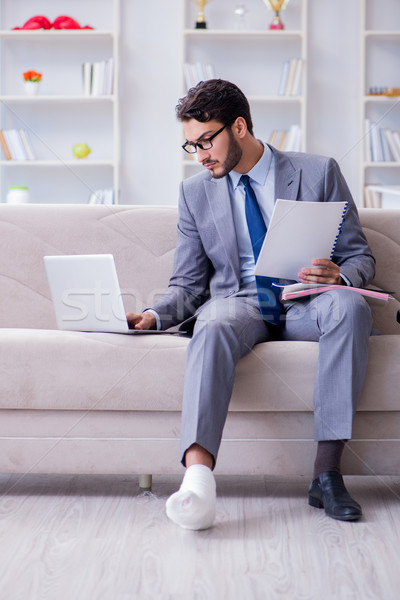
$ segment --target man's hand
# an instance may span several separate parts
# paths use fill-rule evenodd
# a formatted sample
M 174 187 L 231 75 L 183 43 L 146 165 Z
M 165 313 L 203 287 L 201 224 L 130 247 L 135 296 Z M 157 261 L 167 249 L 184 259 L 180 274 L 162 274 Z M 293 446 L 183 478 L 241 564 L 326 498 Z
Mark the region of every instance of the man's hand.
M 343 285 L 344 282 L 340 275 L 340 267 L 328 259 L 316 259 L 311 262 L 316 267 L 308 268 L 302 268 L 298 276 L 302 283 L 315 283 L 337 285 Z
M 150 312 L 139 313 L 141 314 L 131 313 L 127 313 L 126 315 L 128 323 L 130 329 L 136 329 L 143 330 L 156 329 L 156 319 L 154 315 Z

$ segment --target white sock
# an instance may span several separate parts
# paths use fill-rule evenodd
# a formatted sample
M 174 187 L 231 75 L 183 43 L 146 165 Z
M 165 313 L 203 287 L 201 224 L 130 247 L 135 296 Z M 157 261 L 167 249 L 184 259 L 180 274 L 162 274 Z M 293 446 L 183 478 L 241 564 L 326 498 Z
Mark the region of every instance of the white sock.
M 166 505 L 167 516 L 174 522 L 184 528 L 195 530 L 206 529 L 212 526 L 215 518 L 216 490 L 216 485 L 213 473 L 209 467 L 200 464 L 196 464 L 187 468 L 185 475 L 179 490 L 168 498 Z

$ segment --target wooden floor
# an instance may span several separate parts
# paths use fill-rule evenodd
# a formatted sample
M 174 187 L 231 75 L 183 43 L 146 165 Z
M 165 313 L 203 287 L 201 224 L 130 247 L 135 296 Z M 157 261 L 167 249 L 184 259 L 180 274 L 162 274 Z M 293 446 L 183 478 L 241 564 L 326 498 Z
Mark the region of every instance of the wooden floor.
M 165 499 L 179 487 L 180 477 L 154 477 L 153 492 L 140 492 L 136 477 L 64 476 L 4 476 L 0 477 L 0 600 L 7 600 L 272 600 L 276 599 L 305 600 L 398 600 L 400 596 L 400 478 L 346 477 L 348 489 L 362 505 L 365 517 L 357 523 L 345 523 L 329 519 L 323 511 L 309 507 L 305 501 L 309 481 L 302 478 L 241 477 L 217 477 L 218 500 L 216 525 L 205 532 L 184 531 L 169 522 L 164 511 Z

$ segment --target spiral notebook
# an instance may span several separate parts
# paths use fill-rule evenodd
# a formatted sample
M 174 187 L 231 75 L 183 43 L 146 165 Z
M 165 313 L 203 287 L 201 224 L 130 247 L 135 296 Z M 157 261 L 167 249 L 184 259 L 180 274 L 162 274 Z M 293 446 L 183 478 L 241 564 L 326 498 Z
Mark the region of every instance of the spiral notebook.
M 313 202 L 293 201 L 277 199 L 269 226 L 256 264 L 255 275 L 298 281 L 298 274 L 301 268 L 312 267 L 312 259 L 325 258 L 331 259 L 341 230 L 348 203 L 344 202 Z
M 316 284 L 296 284 L 281 286 L 278 284 L 271 284 L 282 288 L 281 299 L 283 301 L 291 300 L 334 290 L 345 290 L 350 291 L 375 299 L 388 301 L 392 292 L 383 291 L 375 289 L 361 288 L 357 288 L 352 286 L 342 285 Z

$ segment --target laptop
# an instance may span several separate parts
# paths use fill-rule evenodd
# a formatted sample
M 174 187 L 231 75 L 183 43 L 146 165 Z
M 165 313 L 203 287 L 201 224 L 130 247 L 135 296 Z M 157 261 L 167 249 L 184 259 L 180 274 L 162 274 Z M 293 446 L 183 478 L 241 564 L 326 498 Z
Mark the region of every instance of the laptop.
M 166 333 L 153 330 L 135 330 L 129 329 L 113 255 L 109 254 L 99 254 L 95 255 L 69 255 L 45 256 L 44 261 L 58 328 L 64 330 L 75 331 L 121 333 L 128 334 L 155 333 Z

